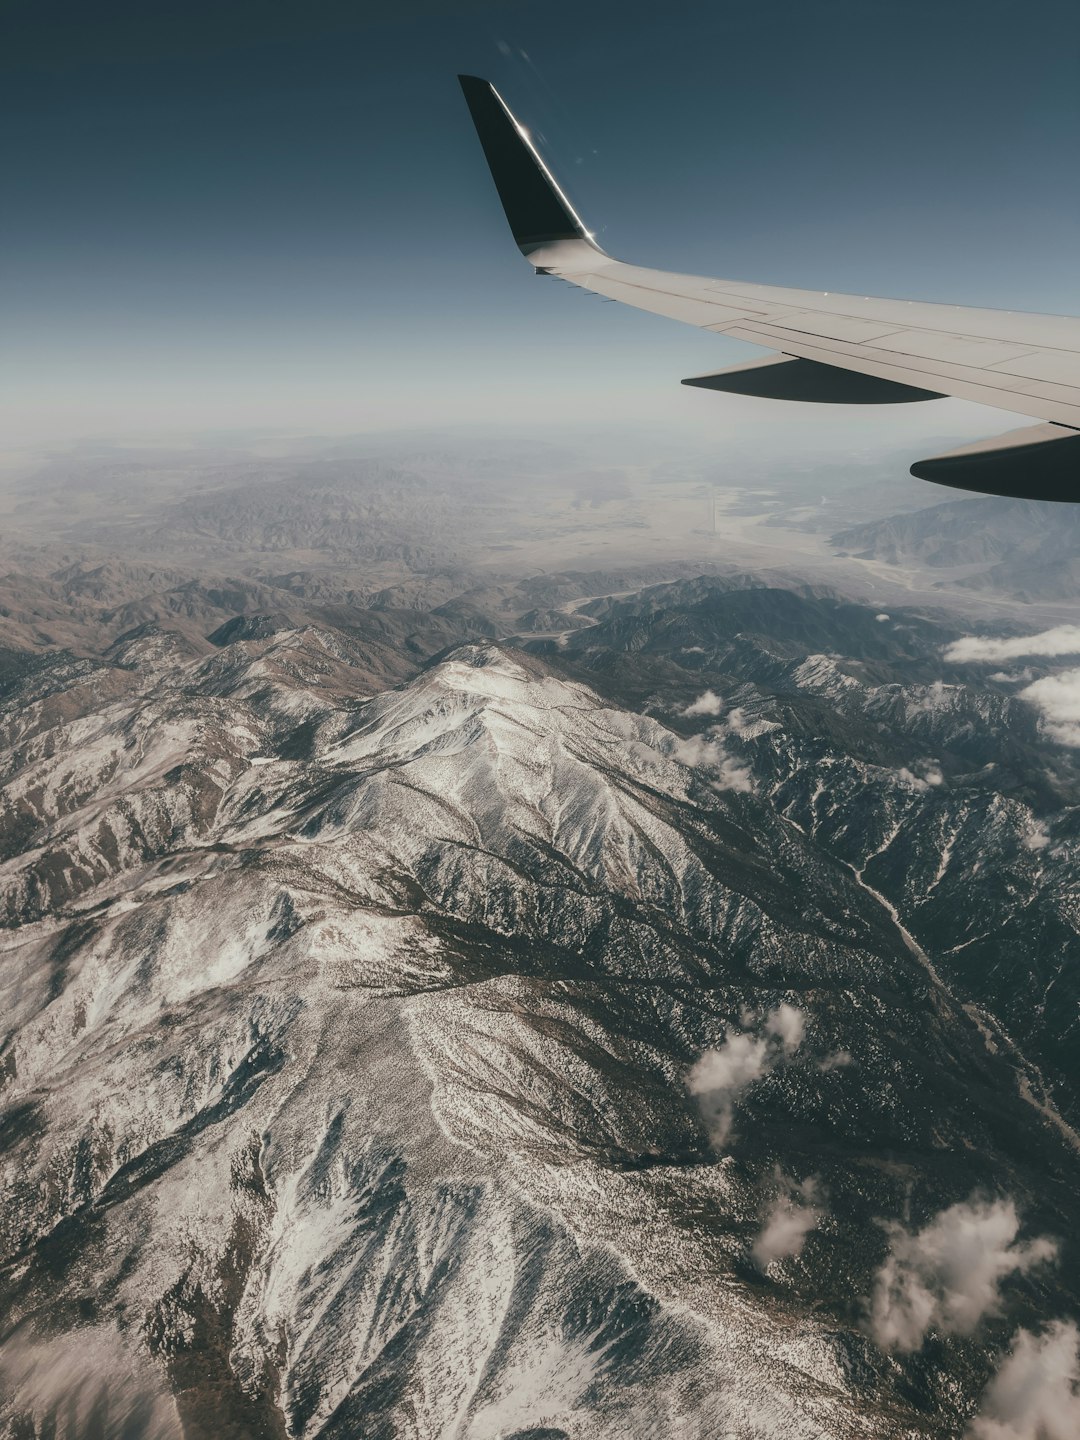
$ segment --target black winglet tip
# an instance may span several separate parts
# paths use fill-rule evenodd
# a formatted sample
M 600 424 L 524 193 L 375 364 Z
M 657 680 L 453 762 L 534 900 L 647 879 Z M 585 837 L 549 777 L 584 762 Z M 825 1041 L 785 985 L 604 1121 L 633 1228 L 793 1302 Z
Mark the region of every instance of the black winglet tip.
M 461 87 L 511 230 L 519 247 L 526 255 L 551 243 L 566 240 L 590 240 L 584 226 L 546 167 L 524 130 L 490 82 L 477 76 L 459 75 Z

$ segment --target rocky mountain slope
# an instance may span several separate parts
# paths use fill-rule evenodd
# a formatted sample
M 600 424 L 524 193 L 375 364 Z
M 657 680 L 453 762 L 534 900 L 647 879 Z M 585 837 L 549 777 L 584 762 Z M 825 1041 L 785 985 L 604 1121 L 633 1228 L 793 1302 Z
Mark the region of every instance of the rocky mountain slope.
M 941 504 L 844 529 L 831 537 L 840 554 L 883 560 L 890 564 L 969 569 L 954 582 L 975 590 L 1034 602 L 1074 598 L 1080 589 L 1080 562 L 1077 558 L 1080 521 L 1071 507 L 1030 501 L 981 497 Z
M 656 587 L 632 598 L 601 603 L 595 628 L 565 638 L 559 654 L 626 704 L 647 708 L 689 735 L 720 736 L 778 810 L 882 896 L 968 1004 L 987 1007 L 1038 1066 L 1071 1124 L 1080 1127 L 1080 1075 L 1075 1050 L 1078 991 L 1075 820 L 1080 793 L 1075 749 L 1052 743 L 1034 706 L 1016 695 L 1016 677 L 952 663 L 944 655 L 956 632 L 944 618 L 899 610 L 888 615 L 840 600 L 765 589 L 731 592 L 706 583 Z M 693 704 L 704 693 L 712 703 Z
M 1068 1016 L 1075 1013 L 1075 871 L 1064 832 L 1068 780 L 1033 781 L 1038 734 L 1030 706 L 928 679 L 942 631 L 914 615 L 886 623 L 843 601 L 698 583 L 582 606 L 591 624 L 525 653 L 489 643 L 413 644 L 330 625 L 237 618 L 203 640 L 144 623 L 96 658 L 7 651 L 0 695 L 3 960 L 2 1422 L 13 1436 L 598 1437 L 952 1437 L 963 1431 L 1015 1330 L 1077 1313 L 1080 1154 Z M 1002 1293 L 967 1330 L 944 1319 L 917 1348 L 887 1341 L 878 1313 L 896 1225 L 929 1226 L 981 1196 L 1008 1198 L 1028 1248 L 1002 1263 Z M 1014 782 L 1005 795 L 979 758 L 997 747 Z

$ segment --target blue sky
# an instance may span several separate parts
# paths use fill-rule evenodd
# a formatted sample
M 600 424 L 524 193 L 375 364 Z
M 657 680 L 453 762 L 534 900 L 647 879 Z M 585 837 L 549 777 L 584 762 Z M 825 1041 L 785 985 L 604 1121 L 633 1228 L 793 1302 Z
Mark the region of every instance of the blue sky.
M 759 403 L 685 391 L 678 379 L 755 354 L 748 348 L 535 279 L 510 242 L 454 77 L 461 70 L 490 76 L 533 130 L 580 211 L 612 254 L 640 263 L 766 282 L 1080 314 L 1080 203 L 1075 177 L 1080 138 L 1080 11 L 1071 3 L 953 0 L 730 4 L 401 3 L 388 7 L 330 1 L 161 5 L 13 0 L 0 35 L 5 219 L 2 234 L 5 431 L 10 439 L 256 424 L 334 430 L 451 422 L 608 423 L 769 423 Z M 951 402 L 858 418 L 884 438 L 1013 425 Z M 795 407 L 779 424 L 792 438 L 838 423 Z

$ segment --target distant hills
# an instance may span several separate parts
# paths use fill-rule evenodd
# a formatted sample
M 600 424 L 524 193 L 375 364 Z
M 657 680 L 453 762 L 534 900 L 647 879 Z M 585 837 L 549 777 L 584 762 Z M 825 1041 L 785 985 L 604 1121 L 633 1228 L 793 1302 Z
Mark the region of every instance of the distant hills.
M 940 568 L 971 567 L 971 574 L 950 577 L 950 583 L 1029 601 L 1067 600 L 1080 595 L 1080 506 L 1008 499 L 989 498 L 951 502 L 838 531 L 831 541 L 840 554 L 876 559 L 899 566 L 912 565 Z

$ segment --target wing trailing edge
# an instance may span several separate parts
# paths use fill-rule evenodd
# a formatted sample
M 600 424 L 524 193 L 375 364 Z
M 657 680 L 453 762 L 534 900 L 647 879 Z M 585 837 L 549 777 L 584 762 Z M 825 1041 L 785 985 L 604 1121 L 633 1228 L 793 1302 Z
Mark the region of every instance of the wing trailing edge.
M 941 393 L 793 356 L 778 355 L 733 366 L 712 374 L 686 378 L 681 383 L 689 386 L 763 398 L 805 402 L 849 405 L 910 403 L 941 398 Z

